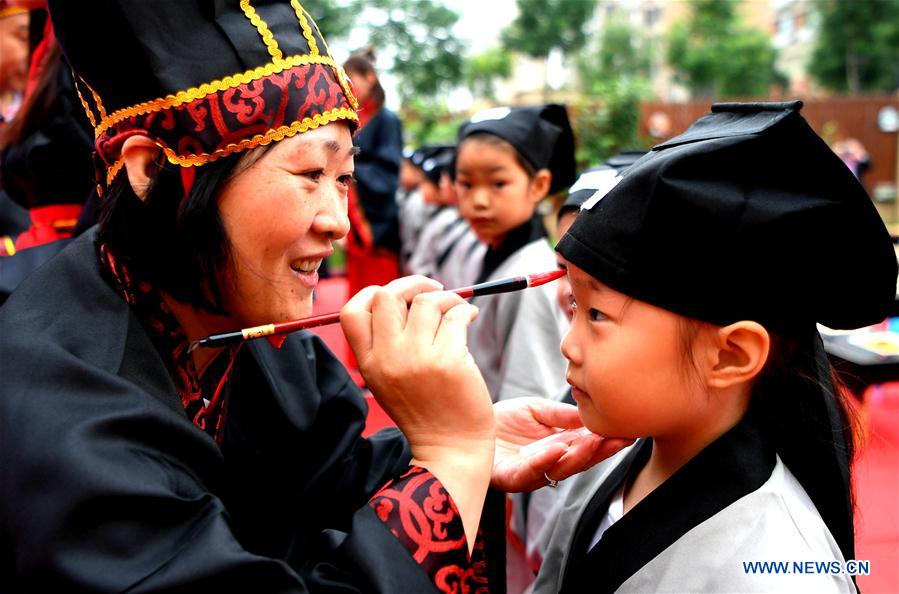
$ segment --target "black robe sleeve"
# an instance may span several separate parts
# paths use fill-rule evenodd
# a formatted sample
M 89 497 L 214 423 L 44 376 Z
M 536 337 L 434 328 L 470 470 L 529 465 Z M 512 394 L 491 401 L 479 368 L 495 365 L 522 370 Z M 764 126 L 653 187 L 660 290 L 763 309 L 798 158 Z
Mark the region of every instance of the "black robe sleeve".
M 241 355 L 241 378 L 235 378 L 225 442 L 221 449 L 186 417 L 162 362 L 137 320 L 88 263 L 94 248 L 86 236 L 27 280 L 0 311 L 0 361 L 3 389 L 0 401 L 0 592 L 359 592 L 434 591 L 430 578 L 376 514 L 367 499 L 410 459 L 406 443 L 397 433 L 360 438 L 365 405 L 316 338 L 296 336 L 282 353 L 255 346 Z

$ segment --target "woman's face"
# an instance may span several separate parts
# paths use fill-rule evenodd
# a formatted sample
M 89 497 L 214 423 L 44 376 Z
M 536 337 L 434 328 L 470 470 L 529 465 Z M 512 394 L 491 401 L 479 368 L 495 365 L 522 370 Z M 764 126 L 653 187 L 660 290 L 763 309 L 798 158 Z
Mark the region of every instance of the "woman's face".
M 679 328 L 681 316 L 626 296 L 604 285 L 576 266 L 568 262 L 575 312 L 570 329 L 562 343 L 562 352 L 569 362 L 567 376 L 583 422 L 592 432 L 613 437 L 682 437 L 696 434 L 698 423 L 707 423 L 707 399 L 684 353 Z
M 29 41 L 29 16 L 27 12 L 6 17 L 0 19 L 0 96 L 11 91 L 20 92 L 24 90 L 27 77 Z
M 227 183 L 218 196 L 218 206 L 225 230 L 230 241 L 231 257 L 223 278 L 226 307 L 242 327 L 306 317 L 312 313 L 312 291 L 318 282 L 318 267 L 332 253 L 334 241 L 345 236 L 350 228 L 347 213 L 347 192 L 353 176 L 355 151 L 347 124 L 332 123 L 276 143 L 270 150 Z

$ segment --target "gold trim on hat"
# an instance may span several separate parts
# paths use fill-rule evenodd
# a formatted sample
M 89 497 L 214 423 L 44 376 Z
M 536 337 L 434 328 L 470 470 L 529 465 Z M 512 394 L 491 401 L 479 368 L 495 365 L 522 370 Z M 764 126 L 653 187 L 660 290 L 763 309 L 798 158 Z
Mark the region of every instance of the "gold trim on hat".
M 14 6 L 12 7 L 0 8 L 0 18 L 4 18 L 15 15 L 27 13 L 29 9 L 22 7 L 18 7 Z
M 319 49 L 315 40 L 304 9 L 298 0 L 291 0 L 291 5 L 294 9 L 301 27 L 303 34 L 307 41 L 310 48 L 310 55 L 316 56 L 319 55 Z
M 92 110 L 82 94 L 79 86 L 78 81 L 83 79 L 77 76 L 73 76 L 74 80 L 74 86 L 77 94 L 81 102 L 91 126 L 96 130 L 97 126 L 97 122 Z
M 264 134 L 258 134 L 250 138 L 226 145 L 224 148 L 208 153 L 181 155 L 155 138 L 152 139 L 162 150 L 169 162 L 184 167 L 203 165 L 233 153 L 266 145 L 274 141 L 278 141 L 339 120 L 346 120 L 359 121 L 355 109 L 342 107 L 326 111 L 270 130 Z M 107 186 L 111 184 L 124 165 L 124 157 L 122 157 L 107 170 Z
M 250 4 L 250 0 L 240 0 L 239 6 L 243 11 L 246 16 L 258 31 L 270 54 L 276 63 L 280 62 L 284 58 L 274 37 L 267 24 Z
M 248 71 L 209 82 L 196 87 L 167 96 L 119 110 L 104 118 L 95 129 L 95 135 L 98 137 L 111 127 L 127 118 L 174 107 L 200 99 L 210 95 L 253 82 L 260 79 L 296 66 L 311 64 L 322 64 L 334 68 L 342 84 L 342 68 L 338 67 L 329 56 L 313 56 L 306 54 L 293 56 L 282 60 L 277 64 L 272 62 Z M 353 95 L 347 95 L 353 108 L 358 108 L 358 103 Z

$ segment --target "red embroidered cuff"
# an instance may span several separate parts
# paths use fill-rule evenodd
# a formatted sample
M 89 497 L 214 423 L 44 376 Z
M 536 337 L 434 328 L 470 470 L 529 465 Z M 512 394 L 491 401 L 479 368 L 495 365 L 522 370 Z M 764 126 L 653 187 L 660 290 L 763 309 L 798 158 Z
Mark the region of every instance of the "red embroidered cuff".
M 478 532 L 473 554 L 469 555 L 461 517 L 452 499 L 435 476 L 424 468 L 412 466 L 402 475 L 388 483 L 368 501 L 381 520 L 400 541 L 420 566 L 427 572 L 439 592 L 462 592 L 485 593 L 489 592 L 482 534 Z

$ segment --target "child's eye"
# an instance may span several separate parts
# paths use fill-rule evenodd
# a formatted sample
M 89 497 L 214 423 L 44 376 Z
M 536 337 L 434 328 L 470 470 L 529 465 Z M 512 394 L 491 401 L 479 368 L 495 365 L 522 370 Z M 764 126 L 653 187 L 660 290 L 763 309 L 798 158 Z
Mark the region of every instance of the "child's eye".
M 503 181 L 497 181 L 493 183 L 494 188 L 499 190 L 500 189 L 504 188 L 507 184 L 507 182 Z
M 569 300 L 569 306 L 572 311 L 576 311 L 577 309 L 577 304 L 575 299 L 573 295 L 569 295 L 568 302 Z
M 600 311 L 594 308 L 590 308 L 588 311 L 588 316 L 590 320 L 595 322 L 602 321 L 606 319 L 605 315 Z

